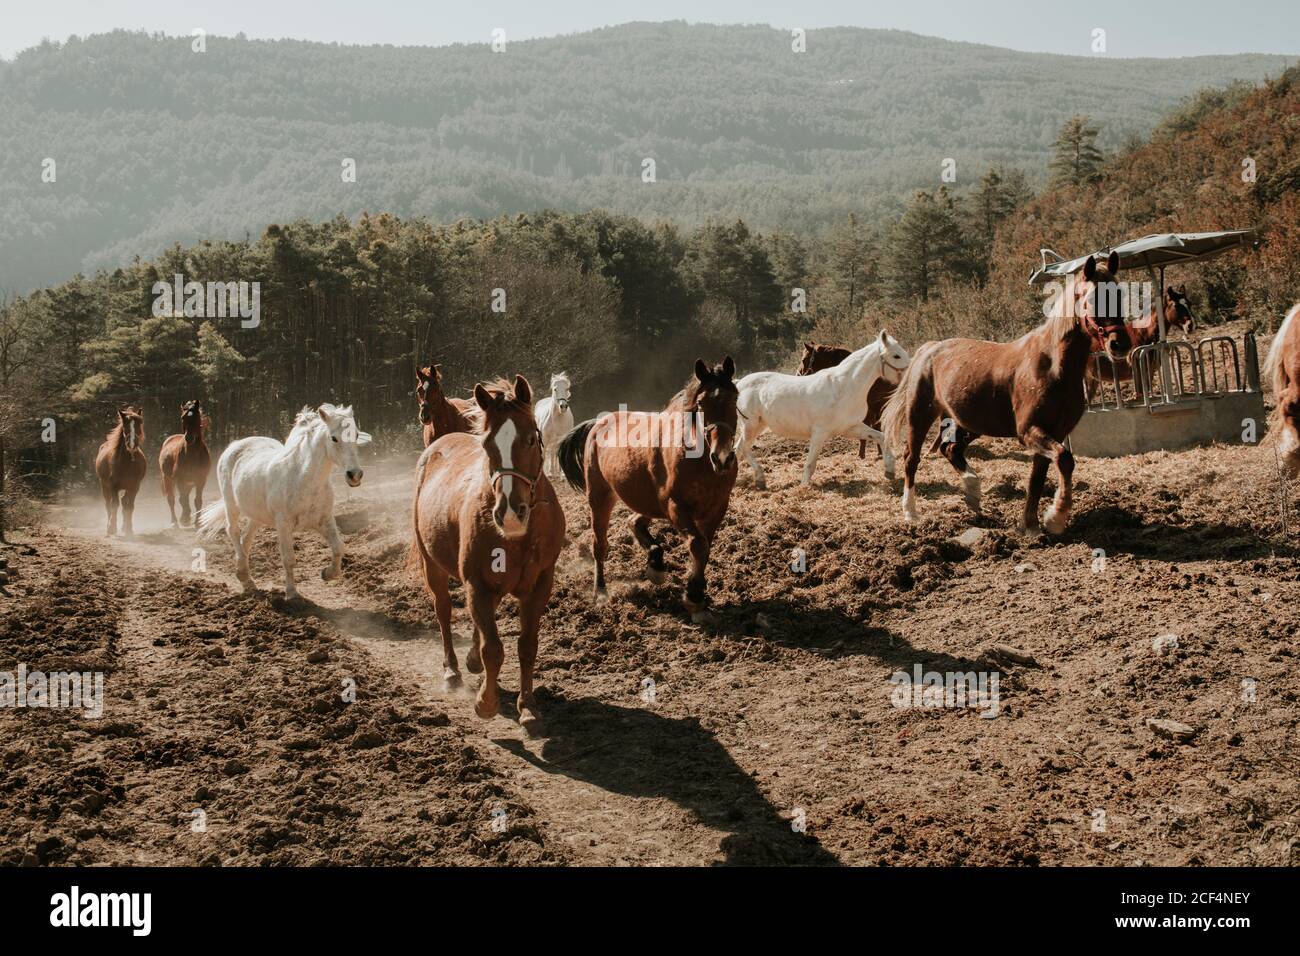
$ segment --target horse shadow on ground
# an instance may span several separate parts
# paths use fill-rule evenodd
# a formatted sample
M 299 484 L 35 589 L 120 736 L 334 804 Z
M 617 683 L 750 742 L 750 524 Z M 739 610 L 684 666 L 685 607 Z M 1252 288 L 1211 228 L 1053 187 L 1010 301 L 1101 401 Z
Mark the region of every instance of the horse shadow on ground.
M 302 596 L 294 601 L 287 601 L 281 591 L 269 598 L 276 609 L 292 617 L 306 618 L 315 617 L 330 623 L 347 635 L 364 640 L 385 640 L 408 641 L 429 638 L 429 628 L 415 626 L 380 611 L 347 607 L 334 608 L 322 605 Z
M 693 814 L 703 825 L 726 833 L 719 844 L 723 857 L 719 865 L 838 865 L 838 860 L 812 837 L 798 832 L 765 797 L 752 777 L 736 763 L 725 747 L 693 717 L 669 718 L 646 708 L 623 707 L 589 697 L 571 700 L 539 687 L 537 694 L 548 734 L 538 757 L 513 738 L 496 740 L 499 745 L 544 772 L 559 775 L 629 797 L 668 800 Z
M 841 610 L 808 604 L 784 596 L 757 600 L 746 600 L 742 604 L 710 607 L 710 620 L 702 627 L 707 634 L 742 643 L 757 641 L 786 648 L 817 653 L 829 659 L 848 657 L 869 657 L 891 667 L 908 671 L 917 662 L 929 669 L 960 671 L 979 668 L 980 662 L 915 645 L 900 633 L 869 624 Z M 647 610 L 684 618 L 679 596 L 663 588 L 632 589 L 624 599 Z
M 1101 549 L 1108 554 L 1126 554 L 1134 558 L 1175 563 L 1213 559 L 1257 559 L 1273 557 L 1300 558 L 1300 549 L 1293 544 L 1261 538 L 1253 528 L 1244 525 L 1193 523 L 1183 525 L 1145 522 L 1141 515 L 1116 505 L 1091 509 L 1075 517 L 1060 540 L 1085 542 L 1090 548 Z

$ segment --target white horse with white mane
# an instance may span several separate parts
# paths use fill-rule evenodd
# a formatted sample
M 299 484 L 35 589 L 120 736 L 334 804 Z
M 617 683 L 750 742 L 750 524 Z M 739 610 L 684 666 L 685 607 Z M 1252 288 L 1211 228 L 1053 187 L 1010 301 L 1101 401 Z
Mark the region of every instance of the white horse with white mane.
M 256 590 L 249 567 L 249 550 L 260 527 L 275 527 L 285 575 L 285 595 L 290 601 L 298 598 L 294 577 L 294 531 L 311 528 L 323 534 L 331 549 L 333 562 L 320 573 L 324 580 L 333 580 L 341 574 L 343 543 L 334 518 L 331 476 L 335 468 L 342 468 L 349 486 L 358 487 L 363 475 L 357 449 L 371 440 L 371 435 L 357 430 L 352 408 L 324 404 L 313 410 L 307 406 L 296 417 L 292 430 L 284 443 L 268 437 L 243 438 L 230 444 L 221 455 L 216 471 L 222 500 L 203 508 L 196 523 L 201 537 L 214 538 L 224 526 L 233 544 L 236 557 L 236 573 L 246 590 Z M 246 517 L 249 523 L 240 535 L 240 523 Z
M 807 486 L 811 481 L 819 453 L 826 440 L 835 435 L 875 441 L 881 449 L 887 479 L 894 479 L 894 457 L 882 433 L 863 424 L 868 392 L 879 377 L 896 385 L 910 361 L 910 354 L 883 329 L 878 339 L 851 354 L 838 365 L 804 376 L 772 372 L 755 372 L 737 381 L 740 435 L 737 444 L 737 456 L 743 455 L 754 471 L 756 488 L 765 488 L 765 477 L 753 451 L 754 440 L 767 429 L 784 438 L 810 441 L 801 484 Z
M 558 460 L 558 446 L 561 439 L 574 428 L 574 420 L 570 405 L 571 383 L 567 373 L 563 372 L 551 376 L 552 395 L 541 399 L 535 406 L 535 416 L 544 449 L 544 467 L 548 476 L 557 477 L 561 474 Z

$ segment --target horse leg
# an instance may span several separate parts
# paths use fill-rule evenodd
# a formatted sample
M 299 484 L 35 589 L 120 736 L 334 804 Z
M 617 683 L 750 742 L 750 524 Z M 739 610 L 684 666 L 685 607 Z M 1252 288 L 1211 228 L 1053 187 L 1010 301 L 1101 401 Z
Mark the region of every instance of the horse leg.
M 1039 454 L 1035 454 L 1032 461 L 1025 506 L 1021 527 L 1029 533 L 1036 536 L 1041 533 L 1038 516 L 1038 507 L 1050 461 L 1049 459 Z
M 332 563 L 321 571 L 322 580 L 328 581 L 336 579 L 341 576 L 341 566 L 343 554 L 343 542 L 333 514 L 329 514 L 322 524 L 321 531 L 331 549 Z
M 928 396 L 918 395 L 909 412 L 907 447 L 904 471 L 904 487 L 902 502 L 905 523 L 913 523 L 919 519 L 915 496 L 915 475 L 924 450 L 926 437 L 937 415 L 936 411 Z
M 190 496 L 191 486 L 185 483 L 177 482 L 180 497 L 181 509 L 180 527 L 189 527 L 192 523 L 192 517 L 190 507 Z
M 426 585 L 434 601 L 435 611 L 442 640 L 444 659 L 443 681 L 445 690 L 451 690 L 460 686 L 462 680 L 453 643 L 453 634 L 451 622 L 452 606 L 449 590 L 449 575 L 439 569 L 435 563 L 422 558 L 423 570 Z
M 162 488 L 168 504 L 171 520 L 171 526 L 174 528 L 178 526 L 175 510 L 175 483 L 171 477 L 164 472 L 162 479 Z M 183 508 L 186 506 L 183 501 Z
M 663 547 L 650 530 L 650 519 L 645 516 L 637 515 L 630 521 L 635 539 L 647 553 L 647 577 L 655 584 L 663 584 L 667 580 L 668 570 L 664 560 Z
M 471 673 L 475 674 L 482 673 L 483 669 L 483 663 L 480 655 L 481 637 L 479 629 L 476 622 L 473 627 L 472 643 L 467 653 L 466 660 L 466 669 Z
M 540 576 L 533 592 L 520 601 L 519 610 L 521 629 L 517 645 L 520 670 L 520 686 L 517 705 L 520 726 L 531 736 L 537 734 L 540 729 L 540 721 L 536 713 L 533 695 L 533 675 L 536 658 L 540 623 L 552 590 L 554 571 L 553 566 Z
M 981 513 L 981 498 L 980 479 L 969 466 L 966 457 L 966 450 L 975 434 L 965 429 L 957 427 L 952 441 L 942 442 L 940 446 L 941 453 L 962 476 L 962 484 L 964 496 L 967 503 L 976 514 Z
M 194 503 L 193 514 L 196 518 L 203 508 L 203 493 L 205 481 L 201 479 L 194 486 Z
M 138 488 L 124 491 L 122 499 L 123 527 L 123 532 L 126 537 L 133 537 L 133 515 L 136 496 L 138 492 Z
M 885 478 L 889 481 L 893 481 L 896 476 L 896 465 L 892 451 L 888 448 L 883 433 L 878 430 L 864 424 L 860 424 L 849 430 L 846 434 L 860 439 L 863 449 L 868 438 L 875 442 L 879 449 L 884 463 Z M 865 456 L 860 454 L 860 458 Z
M 246 591 L 256 591 L 256 586 L 251 576 L 250 561 L 251 548 L 256 533 L 260 527 L 250 520 L 249 526 L 241 534 L 239 529 L 240 517 L 238 511 L 230 512 L 230 502 L 227 502 L 227 532 L 233 543 L 236 555 L 236 577 L 243 585 Z
M 593 554 L 595 562 L 594 581 L 594 599 L 596 603 L 603 603 L 609 600 L 604 573 L 604 566 L 608 550 L 608 531 L 611 513 L 614 505 L 614 496 L 612 491 L 594 469 L 589 469 L 589 488 L 588 497 L 591 515 L 593 546 Z
M 295 584 L 294 569 L 295 558 L 294 553 L 293 526 L 286 518 L 282 518 L 277 521 L 276 527 L 279 547 L 285 578 L 285 598 L 289 601 L 294 601 L 300 598 Z
M 750 466 L 754 474 L 755 489 L 766 490 L 765 476 L 754 452 L 754 443 L 763 428 L 757 420 L 752 420 L 744 423 L 741 433 L 739 446 L 736 450 L 736 456 L 743 456 Z
M 486 719 L 495 716 L 499 711 L 498 677 L 504 658 L 504 649 L 497 630 L 495 618 L 498 601 L 496 597 L 467 583 L 469 609 L 479 636 L 479 654 L 484 665 L 484 678 L 478 690 L 475 707 L 476 716 Z
M 823 445 L 829 436 L 829 432 L 819 429 L 813 431 L 811 435 L 801 485 L 805 487 L 810 485 L 818 456 Z
M 107 516 L 106 535 L 111 537 L 117 533 L 117 517 L 118 497 L 117 492 L 106 485 L 101 487 Z
M 1030 428 L 1026 436 L 1026 443 L 1036 454 L 1056 463 L 1060 481 L 1053 502 L 1043 517 L 1043 526 L 1050 534 L 1061 534 L 1067 525 L 1072 504 L 1072 476 L 1074 468 L 1073 454 L 1062 444 L 1040 428 L 1036 426 Z

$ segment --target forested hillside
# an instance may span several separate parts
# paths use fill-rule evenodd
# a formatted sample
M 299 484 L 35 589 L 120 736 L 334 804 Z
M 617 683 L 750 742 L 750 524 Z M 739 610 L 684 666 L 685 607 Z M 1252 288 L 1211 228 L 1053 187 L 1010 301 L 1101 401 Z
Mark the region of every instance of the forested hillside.
M 1040 186 L 1051 144 L 1065 118 L 1086 112 L 1101 126 L 1100 147 L 1112 149 L 1149 131 L 1164 113 L 1199 87 L 1280 74 L 1288 59 L 1269 55 L 1136 60 L 1028 54 L 889 31 L 838 29 L 811 31 L 805 53 L 793 53 L 789 33 L 764 26 L 631 24 L 579 35 L 532 41 L 436 48 L 366 47 L 208 37 L 204 53 L 193 52 L 190 39 L 121 32 L 33 48 L 0 66 L 0 289 L 16 294 L 82 270 L 112 269 L 181 241 L 238 239 L 299 217 L 318 222 L 370 210 L 447 222 L 552 208 L 578 211 L 601 207 L 651 220 L 666 217 L 687 228 L 714 219 L 815 234 L 854 211 L 869 226 L 899 213 L 912 188 L 938 186 L 942 160 L 957 160 L 955 191 L 971 187 L 990 165 L 1022 168 Z M 343 182 L 343 160 L 356 160 L 356 182 Z M 645 158 L 655 159 L 655 183 L 641 181 Z M 55 160 L 55 182 L 41 179 L 46 159 Z

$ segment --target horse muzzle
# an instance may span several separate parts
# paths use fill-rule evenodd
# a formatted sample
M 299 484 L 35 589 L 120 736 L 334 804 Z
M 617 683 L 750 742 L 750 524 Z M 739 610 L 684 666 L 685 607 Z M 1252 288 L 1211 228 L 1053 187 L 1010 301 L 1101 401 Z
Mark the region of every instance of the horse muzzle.
M 362 469 L 357 469 L 345 471 L 345 478 L 349 486 L 356 488 L 361 484 L 364 473 Z
M 493 511 L 493 522 L 503 536 L 510 539 L 521 537 L 527 533 L 530 510 L 528 505 L 522 503 L 516 507 L 510 505 L 509 499 L 503 496 L 498 501 Z

